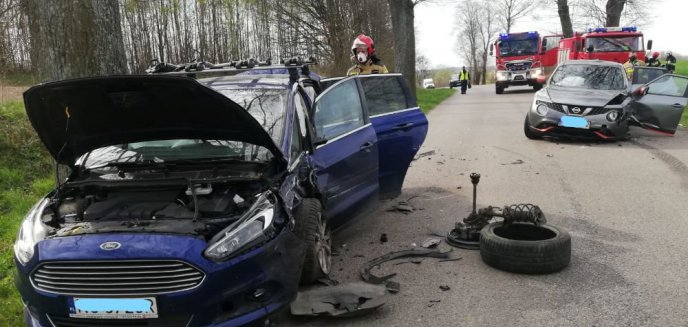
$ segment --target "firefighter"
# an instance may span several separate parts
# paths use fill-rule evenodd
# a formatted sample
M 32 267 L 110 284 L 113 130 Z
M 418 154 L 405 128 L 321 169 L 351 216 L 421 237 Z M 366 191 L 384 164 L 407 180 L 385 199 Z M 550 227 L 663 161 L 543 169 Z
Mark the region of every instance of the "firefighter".
M 459 75 L 459 80 L 461 84 L 461 94 L 466 94 L 467 89 L 470 85 L 470 74 L 466 69 L 464 65 Z
M 347 76 L 365 74 L 388 73 L 387 69 L 376 56 L 374 44 L 372 38 L 363 34 L 360 34 L 354 39 L 351 50 L 353 55 L 351 59 L 357 63 L 347 71 Z
M 623 65 L 626 72 L 629 80 L 632 78 L 632 75 L 635 67 L 639 66 L 643 66 L 646 64 L 642 61 L 637 59 L 635 53 L 631 52 L 630 51 L 628 59 Z
M 673 73 L 675 69 L 676 59 L 672 54 L 672 52 L 671 51 L 667 51 L 667 56 L 665 60 L 666 61 L 665 68 L 670 72 L 668 73 Z
M 652 67 L 661 67 L 662 65 L 659 58 L 660 53 L 656 51 L 655 50 L 652 54 L 652 57 L 648 59 L 647 64 L 647 66 Z

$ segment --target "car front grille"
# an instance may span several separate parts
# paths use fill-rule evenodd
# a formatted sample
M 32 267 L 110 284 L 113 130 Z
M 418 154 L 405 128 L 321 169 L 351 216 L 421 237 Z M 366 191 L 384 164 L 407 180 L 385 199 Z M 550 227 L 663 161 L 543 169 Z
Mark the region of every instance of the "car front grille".
M 49 315 L 49 318 L 54 327 L 90 327 L 94 326 L 111 327 L 182 327 L 187 325 L 190 317 L 173 317 L 149 319 L 90 319 L 63 317 Z
M 34 286 L 38 289 L 46 292 L 65 295 L 94 296 L 137 296 L 166 294 L 195 288 L 201 283 L 205 276 L 200 270 L 186 263 L 179 261 L 64 261 L 42 263 L 32 274 L 31 279 Z
M 551 109 L 562 113 L 576 115 L 586 116 L 603 114 L 611 110 L 604 107 L 593 107 L 577 105 L 569 105 L 565 104 L 553 103 L 537 100 L 536 104 L 545 104 Z M 575 107 L 579 107 L 582 111 L 580 113 L 576 114 L 570 111 Z M 568 108 L 568 113 L 565 109 L 565 107 Z
M 507 70 L 514 71 L 520 71 L 527 70 L 531 67 L 531 63 L 529 62 L 524 62 L 522 63 L 506 63 L 505 65 L 507 69 Z

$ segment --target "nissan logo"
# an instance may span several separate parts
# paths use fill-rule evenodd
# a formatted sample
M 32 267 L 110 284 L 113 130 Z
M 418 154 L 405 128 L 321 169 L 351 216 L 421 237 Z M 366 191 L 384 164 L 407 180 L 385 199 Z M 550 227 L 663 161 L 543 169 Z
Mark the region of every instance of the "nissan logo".
M 121 246 L 121 244 L 117 242 L 105 242 L 100 245 L 100 248 L 103 250 L 109 251 L 119 249 Z
M 572 107 L 572 112 L 576 114 L 579 114 L 581 111 L 582 110 L 578 107 L 574 107 L 573 109 Z

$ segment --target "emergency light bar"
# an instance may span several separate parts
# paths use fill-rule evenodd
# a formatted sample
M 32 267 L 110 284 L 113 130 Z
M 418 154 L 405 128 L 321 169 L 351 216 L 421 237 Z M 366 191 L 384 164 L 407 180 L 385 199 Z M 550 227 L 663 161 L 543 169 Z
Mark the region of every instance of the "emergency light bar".
M 510 40 L 511 39 L 520 40 L 533 38 L 537 38 L 538 36 L 538 32 L 536 31 L 528 31 L 530 32 L 516 33 L 511 33 L 513 34 L 505 33 L 500 33 L 498 38 L 502 41 Z
M 633 26 L 631 27 L 604 27 L 592 28 L 588 28 L 588 32 L 590 33 L 595 32 L 595 33 L 606 32 L 635 32 L 637 31 L 637 27 Z

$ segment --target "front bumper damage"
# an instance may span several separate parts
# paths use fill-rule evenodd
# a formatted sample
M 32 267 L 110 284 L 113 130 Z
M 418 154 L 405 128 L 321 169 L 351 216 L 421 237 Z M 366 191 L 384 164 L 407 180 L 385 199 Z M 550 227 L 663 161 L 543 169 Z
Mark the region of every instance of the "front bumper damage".
M 628 130 L 627 114 L 620 109 L 610 109 L 620 112 L 619 116 L 614 122 L 607 119 L 608 110 L 598 114 L 578 115 L 572 114 L 550 109 L 545 116 L 538 115 L 531 110 L 528 115 L 528 124 L 531 131 L 539 135 L 543 136 L 564 137 L 603 140 L 613 140 L 627 138 Z M 578 128 L 562 126 L 561 119 L 565 116 L 581 117 L 588 121 L 588 128 Z
M 38 244 L 39 262 L 29 267 L 20 267 L 14 281 L 25 302 L 25 322 L 30 327 L 93 326 L 109 326 L 113 325 L 184 327 L 202 326 L 215 327 L 243 326 L 256 323 L 260 324 L 270 315 L 286 307 L 296 296 L 305 247 L 305 243 L 286 228 L 269 242 L 225 262 L 218 263 L 210 261 L 201 255 L 208 244 L 203 240 L 179 235 L 124 234 L 78 236 L 44 241 Z M 146 319 L 98 319 L 70 318 L 68 305 L 71 295 L 63 295 L 46 292 L 35 287 L 30 277 L 37 266 L 48 261 L 68 262 L 94 260 L 100 261 L 117 260 L 177 260 L 195 267 L 205 274 L 203 281 L 197 287 L 184 291 L 155 295 L 158 308 L 158 318 Z M 132 242 L 148 245 L 148 249 L 141 248 L 123 258 L 121 254 L 105 254 L 95 257 L 91 251 L 85 250 L 80 252 L 68 250 L 78 248 L 85 249 L 96 248 L 105 240 L 123 243 Z M 60 247 L 50 246 L 50 242 L 61 242 Z

